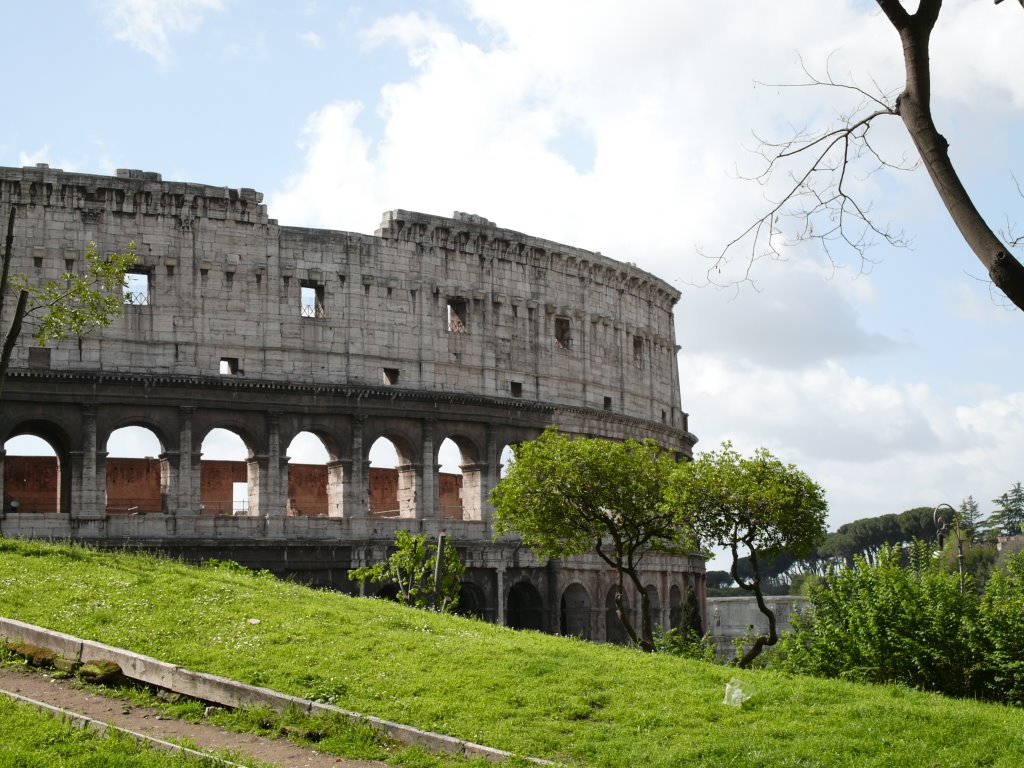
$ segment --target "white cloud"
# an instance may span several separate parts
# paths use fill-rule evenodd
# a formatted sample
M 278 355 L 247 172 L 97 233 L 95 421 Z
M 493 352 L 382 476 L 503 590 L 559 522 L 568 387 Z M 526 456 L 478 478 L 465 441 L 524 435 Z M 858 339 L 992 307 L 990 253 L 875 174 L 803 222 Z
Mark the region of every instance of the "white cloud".
M 105 5 L 108 10 L 107 23 L 116 38 L 152 57 L 162 66 L 167 66 L 172 58 L 171 38 L 174 34 L 192 32 L 200 25 L 206 12 L 223 10 L 223 0 L 106 0 Z
M 321 36 L 315 32 L 309 31 L 300 35 L 300 39 L 309 46 L 315 49 L 321 49 L 323 46 L 323 40 Z
M 892 323 L 893 335 L 870 326 L 870 317 L 896 317 L 894 303 L 911 313 L 929 290 L 917 279 L 906 295 L 882 295 L 877 286 L 900 269 L 849 278 L 861 265 L 827 280 L 832 266 L 804 249 L 783 264 L 763 262 L 755 275 L 762 292 L 743 291 L 739 299 L 687 286 L 703 279 L 707 266 L 697 247 L 714 253 L 766 208 L 759 189 L 736 180 L 730 170 L 745 159 L 753 127 L 778 137 L 805 125 L 821 125 L 847 104 L 837 92 L 754 85 L 800 81 L 796 51 L 816 73 L 830 60 L 832 75 L 868 86 L 901 87 L 903 69 L 898 38 L 873 3 L 792 0 L 784 5 L 757 2 L 736 10 L 712 3 L 518 2 L 471 0 L 467 8 L 483 42 L 469 42 L 435 19 L 412 13 L 376 21 L 363 36 L 369 47 L 398 47 L 413 70 L 409 77 L 383 86 L 377 105 L 335 102 L 310 115 L 303 138 L 304 165 L 268 202 L 281 222 L 371 232 L 382 211 L 399 207 L 441 214 L 470 210 L 510 228 L 633 261 L 684 290 L 678 311 L 683 403 L 704 448 L 730 437 L 744 451 L 763 445 L 804 467 L 831 492 L 835 522 L 963 497 L 992 498 L 1016 479 L 1024 458 L 1024 428 L 1011 415 L 1023 396 L 985 380 L 981 372 L 957 370 L 953 396 L 941 381 L 877 381 L 862 372 L 865 359 L 880 362 L 920 350 L 894 338 L 919 340 L 921 334 Z M 954 27 L 937 64 L 946 100 L 968 102 L 978 97 L 975 78 L 987 78 L 1008 94 L 1024 87 L 1012 80 L 1013 69 L 993 53 L 971 59 L 972 37 L 954 30 L 959 22 L 1000 26 L 992 8 L 966 0 L 950 0 L 941 27 Z M 882 219 L 905 218 L 935 204 L 922 177 L 909 183 L 884 177 L 863 179 Z M 897 156 L 910 145 L 896 120 L 875 135 L 879 145 Z M 960 288 L 968 277 L 945 274 L 956 311 L 978 314 Z M 1017 37 L 996 29 L 990 45 L 1013 55 Z M 384 128 L 371 134 L 365 110 L 374 109 Z M 968 73 L 949 72 L 966 60 Z
M 19 163 L 23 166 L 34 166 L 41 163 L 50 163 L 50 157 L 51 151 L 49 145 L 44 146 L 32 152 L 19 152 Z

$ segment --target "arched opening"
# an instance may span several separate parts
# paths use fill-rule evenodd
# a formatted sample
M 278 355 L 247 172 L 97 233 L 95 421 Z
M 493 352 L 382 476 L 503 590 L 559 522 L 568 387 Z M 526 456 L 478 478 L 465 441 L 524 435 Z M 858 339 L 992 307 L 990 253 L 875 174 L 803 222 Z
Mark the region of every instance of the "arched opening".
M 679 585 L 673 584 L 670 589 L 670 602 L 669 606 L 670 610 L 670 627 L 677 630 L 680 626 L 682 612 L 682 595 Z
M 461 581 L 459 600 L 454 613 L 465 617 L 486 620 L 488 615 L 486 596 L 480 586 L 470 581 Z
M 139 426 L 128 426 L 111 431 L 106 444 L 105 473 L 106 515 L 129 514 L 155 514 L 167 511 L 167 501 L 170 490 L 170 468 L 165 457 L 161 458 L 164 451 L 156 434 L 150 429 Z
M 369 513 L 371 517 L 416 517 L 416 471 L 412 461 L 413 453 L 401 438 L 382 436 L 374 441 L 369 450 L 368 494 L 369 502 Z
M 589 595 L 584 587 L 576 582 L 568 586 L 563 592 L 560 603 L 560 634 L 567 636 L 574 636 L 588 640 L 592 638 L 591 625 L 591 608 Z
M 383 599 L 395 602 L 399 602 L 399 588 L 396 584 L 390 583 L 382 585 L 378 588 L 373 596 L 380 599 Z
M 206 434 L 201 447 L 200 470 L 200 503 L 202 513 L 208 515 L 233 515 L 237 516 L 258 515 L 257 504 L 251 503 L 256 498 L 257 470 L 251 461 L 252 453 L 238 434 L 227 429 L 213 428 Z
M 512 447 L 509 445 L 505 445 L 502 450 L 499 457 L 499 478 L 502 479 L 506 476 L 509 469 L 514 458 L 514 453 Z
M 312 432 L 305 431 L 297 434 L 288 445 L 288 483 L 287 516 L 340 516 L 343 481 L 340 464 L 331 464 L 331 457 L 323 440 Z M 337 511 L 331 515 L 332 508 Z
M 632 641 L 616 612 L 615 599 L 616 586 L 609 587 L 606 598 L 605 624 L 606 642 L 627 645 Z M 628 593 L 624 592 L 622 597 L 624 613 L 632 621 L 630 602 Z
M 464 456 L 458 444 L 450 438 L 445 438 L 441 443 L 438 450 L 438 502 L 441 519 L 452 519 L 459 520 L 464 519 L 463 472 L 461 466 L 464 462 Z
M 544 632 L 544 610 L 543 601 L 539 592 L 531 583 L 524 581 L 513 585 L 509 591 L 506 610 L 506 623 L 510 628 L 519 629 L 531 629 Z
M 4 445 L 5 455 L 3 459 L 3 508 L 6 513 L 53 513 L 67 511 L 62 501 L 66 496 L 65 487 L 69 479 L 62 468 L 58 452 L 48 440 L 30 431 L 26 431 L 7 440 Z
M 660 626 L 663 624 L 662 612 L 659 594 L 656 586 L 652 584 L 648 584 L 645 588 L 649 603 L 650 615 L 653 626 Z

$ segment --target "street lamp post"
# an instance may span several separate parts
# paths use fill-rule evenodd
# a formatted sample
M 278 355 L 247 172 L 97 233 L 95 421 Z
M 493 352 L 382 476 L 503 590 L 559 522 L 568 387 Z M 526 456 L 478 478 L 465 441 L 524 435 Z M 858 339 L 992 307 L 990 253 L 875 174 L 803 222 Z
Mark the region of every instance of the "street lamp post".
M 947 503 L 940 503 L 933 509 L 933 520 L 939 537 L 940 549 L 942 545 L 943 537 L 949 529 L 949 523 L 939 515 L 939 510 L 944 507 L 949 509 L 952 513 L 952 520 L 957 541 L 959 578 L 960 592 L 962 596 L 964 592 L 964 560 L 962 536 L 961 532 L 959 514 L 956 509 Z

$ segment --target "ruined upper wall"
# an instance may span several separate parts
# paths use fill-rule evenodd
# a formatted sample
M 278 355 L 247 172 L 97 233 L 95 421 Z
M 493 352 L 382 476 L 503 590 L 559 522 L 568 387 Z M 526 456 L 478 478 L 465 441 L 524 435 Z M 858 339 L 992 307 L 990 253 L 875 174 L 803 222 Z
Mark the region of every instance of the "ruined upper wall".
M 177 374 L 333 385 L 386 386 L 529 400 L 610 411 L 682 429 L 672 309 L 680 294 L 669 285 L 636 267 L 594 253 L 505 230 L 475 216 L 439 217 L 404 211 L 388 212 L 375 236 L 277 225 L 256 191 L 163 181 L 158 174 L 124 170 L 109 178 L 38 168 L 0 168 L 0 205 L 17 204 L 15 269 L 36 278 L 57 278 L 66 270 L 82 270 L 87 242 L 111 252 L 136 241 L 145 295 L 109 328 L 89 338 L 57 344 L 46 354 L 22 344 L 12 366 L 134 374 Z

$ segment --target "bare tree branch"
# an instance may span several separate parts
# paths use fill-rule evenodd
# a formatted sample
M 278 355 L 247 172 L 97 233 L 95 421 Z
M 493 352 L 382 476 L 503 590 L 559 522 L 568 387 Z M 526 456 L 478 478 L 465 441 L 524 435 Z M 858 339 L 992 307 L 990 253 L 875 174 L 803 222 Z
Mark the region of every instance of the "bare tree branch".
M 871 216 L 871 206 L 859 198 L 857 184 L 881 169 L 912 169 L 906 158 L 896 162 L 889 161 L 870 143 L 869 130 L 881 117 L 896 116 L 902 121 L 939 196 L 967 244 L 986 269 L 991 282 L 1017 307 L 1024 311 L 1024 266 L 1008 250 L 1024 243 L 1024 237 L 1008 238 L 1009 247 L 995 234 L 979 213 L 949 157 L 949 144 L 934 124 L 931 108 L 930 36 L 941 14 L 942 0 L 920 0 L 916 13 L 910 14 L 899 0 L 875 0 L 901 39 L 907 80 L 898 97 L 875 86 L 875 93 L 834 78 L 828 61 L 824 77 L 817 77 L 800 62 L 807 80 L 792 87 L 823 87 L 857 94 L 861 100 L 826 129 L 815 133 L 794 129 L 790 139 L 777 143 L 760 140 L 758 152 L 766 163 L 762 172 L 750 178 L 765 186 L 780 175 L 788 180 L 780 197 L 770 201 L 770 209 L 711 258 L 706 281 L 715 285 L 734 252 L 743 250 L 746 266 L 741 277 L 728 283 L 751 282 L 751 267 L 762 258 L 781 258 L 781 247 L 816 239 L 835 268 L 837 264 L 836 245 L 857 253 L 863 271 L 867 250 L 877 239 L 896 246 L 908 245 L 904 234 L 878 222 Z M 787 232 L 779 221 L 794 217 L 800 224 Z M 871 170 L 863 171 L 862 166 L 873 163 Z

